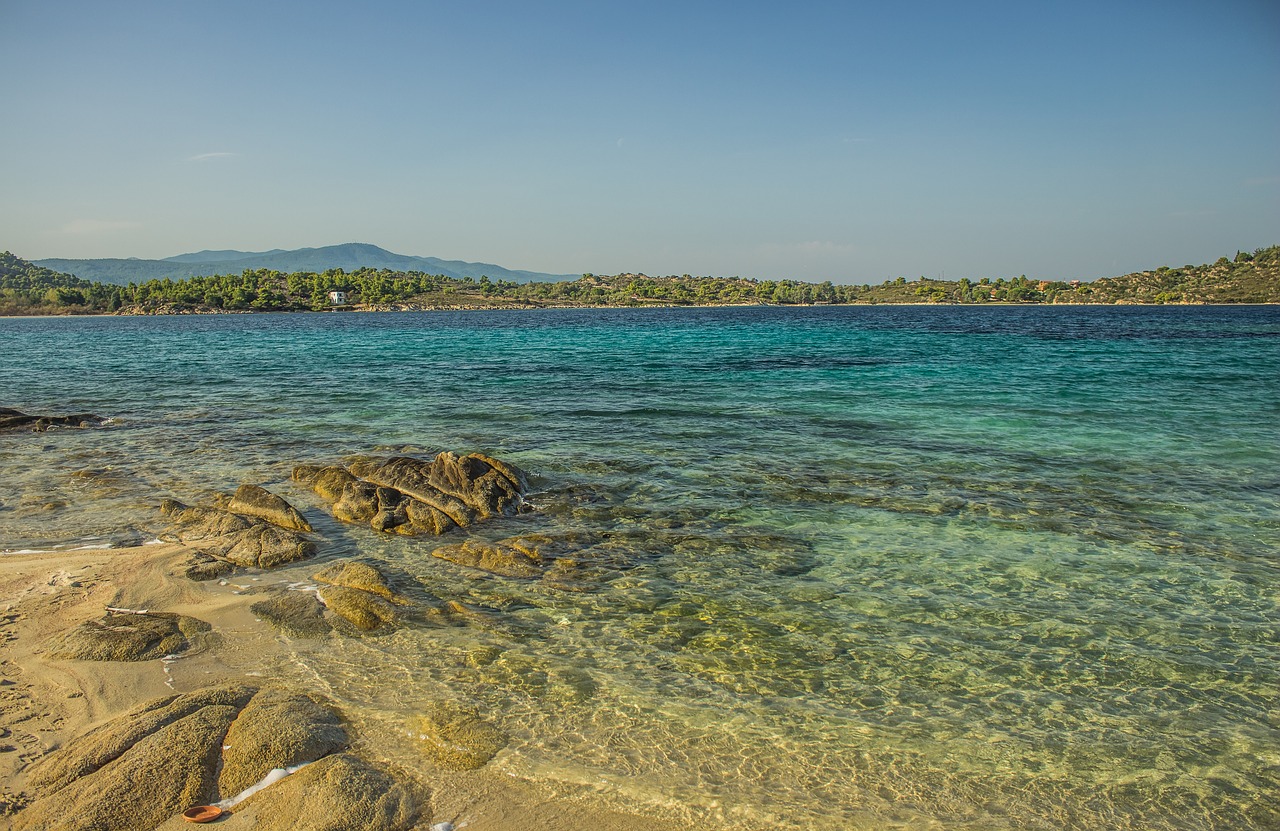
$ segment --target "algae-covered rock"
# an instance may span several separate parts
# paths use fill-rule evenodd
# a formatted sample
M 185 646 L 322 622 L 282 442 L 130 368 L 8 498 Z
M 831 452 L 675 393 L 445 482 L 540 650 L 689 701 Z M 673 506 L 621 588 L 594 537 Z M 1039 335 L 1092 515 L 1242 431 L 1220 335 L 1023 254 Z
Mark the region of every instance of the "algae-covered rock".
M 399 626 L 402 616 L 393 604 L 379 596 L 362 590 L 342 586 L 324 585 L 319 590 L 320 597 L 330 610 L 362 631 L 373 631 Z
M 295 531 L 308 532 L 313 530 L 310 525 L 295 508 L 282 498 L 257 485 L 245 484 L 240 486 L 227 505 L 228 510 L 236 513 L 262 519 L 277 526 Z
M 66 427 L 77 428 L 100 425 L 108 420 L 103 417 L 87 413 L 58 416 L 45 415 L 41 416 L 26 414 L 12 408 L 0 408 L 0 432 L 27 430 L 33 432 L 44 432 L 54 427 Z
M 237 819 L 244 816 L 246 825 L 257 831 L 407 831 L 416 828 L 425 828 L 430 819 L 426 794 L 419 794 L 384 771 L 349 753 L 333 754 L 307 766 L 249 798 L 236 808 Z
M 314 580 L 327 584 L 357 589 L 377 595 L 397 605 L 406 605 L 410 603 L 408 599 L 391 590 L 385 578 L 378 569 L 366 563 L 348 560 L 334 563 L 312 576 Z
M 430 758 L 442 767 L 457 771 L 477 769 L 487 763 L 496 753 L 507 745 L 508 737 L 499 729 L 482 719 L 473 708 L 449 702 L 439 702 L 413 724 L 410 733 L 420 740 L 421 746 Z
M 279 591 L 268 599 L 253 604 L 250 608 L 251 612 L 275 626 L 286 634 L 296 637 L 320 637 L 332 631 L 332 627 L 324 615 L 325 607 L 314 594 L 294 591 Z
M 141 661 L 150 660 L 185 651 L 191 646 L 191 639 L 211 631 L 212 627 L 204 621 L 174 613 L 149 612 L 144 614 L 129 613 L 121 614 L 109 613 L 99 620 L 88 621 L 55 637 L 49 644 L 49 653 L 52 658 L 103 661 Z
M 334 711 L 305 694 L 275 689 L 267 689 L 258 693 L 239 714 L 223 740 L 222 768 L 218 781 L 219 789 L 224 798 L 236 795 L 260 781 L 274 768 L 287 768 L 316 761 L 347 746 L 348 739 L 339 717 Z

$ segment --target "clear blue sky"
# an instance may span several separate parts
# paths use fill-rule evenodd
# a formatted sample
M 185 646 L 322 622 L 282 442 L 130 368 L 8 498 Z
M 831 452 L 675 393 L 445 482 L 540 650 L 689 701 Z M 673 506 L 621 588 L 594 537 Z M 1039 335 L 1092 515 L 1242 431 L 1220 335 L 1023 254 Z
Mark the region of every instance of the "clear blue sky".
M 161 257 L 208 248 L 269 249 L 368 241 L 400 253 L 479 261 L 554 273 L 635 271 L 867 282 L 898 276 L 1093 278 L 1154 266 L 1198 263 L 1280 242 L 1280 3 L 1275 0 L 1004 2 L 471 2 L 77 2 L 0 0 L 0 247 L 24 257 Z

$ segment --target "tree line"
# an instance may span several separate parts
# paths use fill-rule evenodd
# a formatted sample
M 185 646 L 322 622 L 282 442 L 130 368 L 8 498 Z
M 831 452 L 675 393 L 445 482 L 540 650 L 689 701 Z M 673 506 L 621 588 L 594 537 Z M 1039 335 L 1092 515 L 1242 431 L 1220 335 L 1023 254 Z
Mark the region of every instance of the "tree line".
M 368 268 L 289 273 L 263 269 L 203 277 L 151 280 L 122 286 L 89 281 L 36 266 L 7 252 L 0 253 L 0 314 L 131 313 L 294 311 L 333 309 L 330 292 L 343 292 L 347 304 L 370 308 L 480 308 L 499 307 L 777 304 L 781 305 L 907 303 L 1113 303 L 1280 302 L 1280 245 L 1199 266 L 1168 267 L 1089 282 L 1031 280 L 1025 277 L 945 280 L 896 278 L 875 286 L 775 280 L 681 276 L 651 277 L 641 274 L 602 276 L 587 273 L 577 280 L 520 283 Z

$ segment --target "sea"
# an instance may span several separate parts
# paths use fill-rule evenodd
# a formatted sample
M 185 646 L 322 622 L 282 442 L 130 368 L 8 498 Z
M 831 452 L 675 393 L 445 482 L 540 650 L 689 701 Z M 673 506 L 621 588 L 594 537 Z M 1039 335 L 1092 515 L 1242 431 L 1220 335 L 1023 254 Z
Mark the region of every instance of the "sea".
M 705 829 L 1280 829 L 1280 307 L 832 307 L 828 306 L 0 319 L 0 405 L 35 413 L 93 412 L 111 419 L 104 427 L 0 435 L 0 552 L 145 543 L 167 532 L 161 498 L 204 504 L 246 482 L 261 484 L 295 503 L 316 526 L 320 563 L 354 557 L 377 565 L 421 604 L 458 600 L 476 613 L 464 626 L 417 621 L 386 635 L 286 642 L 295 660 L 281 674 L 390 725 L 442 699 L 474 709 L 510 737 L 490 766 L 509 776 L 590 786 L 603 800 L 679 813 Z M 432 456 L 442 450 L 485 453 L 520 465 L 532 481 L 526 512 L 437 538 L 403 538 L 333 521 L 316 495 L 289 480 L 293 466 L 375 455 Z M 493 576 L 431 556 L 443 543 L 537 533 L 590 540 L 610 556 L 576 585 Z M 315 563 L 255 576 L 305 583 Z

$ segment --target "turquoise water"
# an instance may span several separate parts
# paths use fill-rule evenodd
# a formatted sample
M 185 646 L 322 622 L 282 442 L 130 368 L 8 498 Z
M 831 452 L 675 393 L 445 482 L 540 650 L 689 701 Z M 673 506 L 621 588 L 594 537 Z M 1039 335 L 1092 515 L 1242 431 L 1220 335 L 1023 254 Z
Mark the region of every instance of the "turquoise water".
M 364 555 L 432 597 L 461 600 L 488 613 L 488 624 L 459 628 L 415 626 L 389 636 L 296 647 L 298 678 L 319 679 L 336 698 L 390 724 L 442 695 L 480 707 L 513 738 L 495 764 L 514 775 L 592 783 L 607 798 L 679 807 L 711 827 L 1018 829 L 1277 829 L 1280 821 L 1280 309 L 1273 308 L 865 308 L 571 311 L 0 320 L 0 404 L 32 412 L 91 411 L 114 418 L 108 429 L 0 436 L 0 550 L 147 540 L 165 529 L 154 508 L 166 495 L 196 502 L 246 481 L 263 482 L 299 505 L 318 526 L 324 557 Z M 517 462 L 534 476 L 534 512 L 474 529 L 488 539 L 538 531 L 585 534 L 609 551 L 584 592 L 480 574 L 429 556 L 435 542 L 393 539 L 326 520 L 315 497 L 287 482 L 292 465 L 367 453 L 430 453 L 477 450 Z

